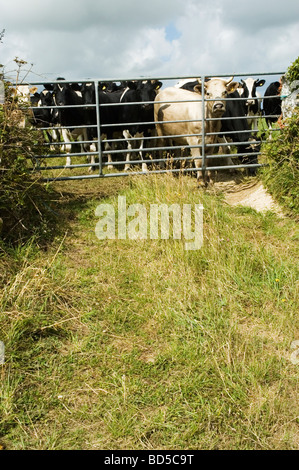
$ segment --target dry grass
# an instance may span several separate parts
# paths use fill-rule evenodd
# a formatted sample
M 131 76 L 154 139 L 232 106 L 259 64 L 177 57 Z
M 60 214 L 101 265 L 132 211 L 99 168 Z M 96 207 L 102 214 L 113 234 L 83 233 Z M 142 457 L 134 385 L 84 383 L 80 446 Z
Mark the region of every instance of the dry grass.
M 296 386 L 298 378 L 298 366 L 292 364 L 290 344 L 298 335 L 298 231 L 294 220 L 280 219 L 273 213 L 260 214 L 251 209 L 227 207 L 221 194 L 207 194 L 198 190 L 193 178 L 164 176 L 91 182 L 86 195 L 82 184 L 56 185 L 61 194 L 56 208 L 64 215 L 64 230 L 43 253 L 33 243 L 17 253 L 6 253 L 0 260 L 3 269 L 0 323 L 1 334 L 6 346 L 6 363 L 2 368 L 1 430 L 8 448 L 20 449 L 298 449 Z M 95 209 L 100 202 L 108 202 L 117 207 L 117 194 L 126 195 L 127 203 L 204 203 L 204 245 L 200 251 L 187 252 L 181 240 L 98 240 L 95 236 Z

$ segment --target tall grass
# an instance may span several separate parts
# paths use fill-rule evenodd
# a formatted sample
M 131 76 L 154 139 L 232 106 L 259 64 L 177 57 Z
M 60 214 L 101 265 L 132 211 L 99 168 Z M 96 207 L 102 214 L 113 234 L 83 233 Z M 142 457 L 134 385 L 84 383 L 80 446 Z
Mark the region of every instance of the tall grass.
M 2 296 L 0 302 L 0 338 L 6 345 L 6 363 L 2 368 L 0 429 L 7 448 L 19 449 L 298 449 L 298 431 L 296 420 L 298 415 L 297 392 L 298 366 L 291 362 L 291 343 L 298 337 L 298 233 L 295 221 L 287 218 L 281 219 L 271 212 L 262 214 L 247 208 L 226 206 L 221 194 L 199 192 L 192 177 L 155 176 L 131 178 L 114 190 L 112 181 L 92 181 L 88 198 L 82 198 L 78 183 L 69 183 L 66 205 L 55 208 L 63 211 L 65 235 L 57 237 L 44 253 L 31 242 L 19 252 L 4 253 L 0 260 L 2 271 Z M 111 203 L 117 212 L 118 194 L 126 195 L 127 204 L 142 203 L 147 207 L 152 203 L 202 203 L 204 207 L 204 245 L 199 251 L 185 251 L 183 240 L 98 240 L 95 235 L 95 209 L 100 202 Z

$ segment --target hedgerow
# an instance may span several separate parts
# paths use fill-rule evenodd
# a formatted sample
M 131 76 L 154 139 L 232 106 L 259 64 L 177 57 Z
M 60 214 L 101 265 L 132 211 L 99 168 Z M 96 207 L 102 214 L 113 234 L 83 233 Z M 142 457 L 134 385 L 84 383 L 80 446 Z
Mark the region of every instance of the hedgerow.
M 262 177 L 266 187 L 273 196 L 290 215 L 299 216 L 299 191 L 298 187 L 299 175 L 299 110 L 296 106 L 292 116 L 281 121 L 281 128 L 279 132 L 272 132 L 271 137 L 262 148 L 262 153 L 269 165 L 262 170 Z M 287 70 L 286 77 L 290 84 L 295 80 L 299 80 L 299 56 Z
M 53 216 L 49 206 L 49 189 L 42 183 L 39 175 L 31 170 L 37 163 L 37 156 L 43 155 L 42 134 L 32 126 L 32 110 L 24 108 L 24 103 L 20 104 L 15 94 L 11 90 L 10 82 L 4 81 L 5 91 L 5 102 L 0 107 L 0 227 L 1 231 L 0 236 L 2 240 L 14 243 L 28 239 L 33 235 L 45 235 L 47 231 L 46 227 Z M 26 126 L 19 125 L 25 118 Z

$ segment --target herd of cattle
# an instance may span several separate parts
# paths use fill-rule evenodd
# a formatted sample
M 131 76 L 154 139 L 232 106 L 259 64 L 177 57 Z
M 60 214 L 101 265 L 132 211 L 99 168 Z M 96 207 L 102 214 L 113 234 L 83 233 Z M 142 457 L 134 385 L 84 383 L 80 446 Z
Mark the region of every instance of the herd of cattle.
M 209 168 L 215 166 L 221 157 L 221 165 L 233 165 L 232 158 L 236 159 L 239 165 L 248 165 L 250 172 L 255 173 L 262 136 L 258 128 L 258 119 L 263 115 L 269 127 L 280 118 L 281 113 L 280 82 L 273 82 L 267 87 L 263 99 L 257 89 L 265 84 L 265 80 L 248 78 L 239 82 L 233 81 L 233 77 L 226 79 L 217 78 L 190 80 L 179 81 L 175 86 L 162 89 L 162 83 L 157 80 L 128 81 L 117 84 L 113 82 L 97 82 L 98 89 L 96 94 L 95 83 L 70 83 L 59 77 L 53 84 L 43 84 L 44 89 L 40 93 L 36 87 L 30 88 L 26 85 L 18 86 L 16 90 L 17 95 L 25 100 L 29 97 L 32 114 L 32 124 L 42 129 L 52 150 L 50 157 L 59 156 L 62 149 L 66 157 L 66 167 L 71 166 L 71 155 L 89 155 L 90 172 L 96 167 L 95 158 L 99 153 L 96 145 L 100 143 L 103 156 L 107 156 L 107 162 L 100 163 L 110 168 L 125 163 L 125 172 L 129 170 L 132 163 L 140 163 L 132 154 L 140 157 L 143 172 L 147 171 L 147 163 L 154 161 L 161 166 L 171 155 L 177 163 L 184 161 L 194 160 L 199 182 L 212 180 Z M 81 144 L 81 153 L 71 152 L 75 141 Z M 125 153 L 125 162 L 120 158 Z M 204 156 L 206 165 L 202 166 Z

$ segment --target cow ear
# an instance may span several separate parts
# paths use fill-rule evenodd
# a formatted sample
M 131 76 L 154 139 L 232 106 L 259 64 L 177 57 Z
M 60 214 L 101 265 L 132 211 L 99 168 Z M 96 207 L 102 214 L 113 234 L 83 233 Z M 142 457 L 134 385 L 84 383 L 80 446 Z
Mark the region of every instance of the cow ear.
M 81 91 L 81 85 L 80 87 L 79 83 L 72 83 L 71 86 L 72 90 L 77 91 Z
M 236 91 L 240 84 L 237 82 L 231 82 L 225 87 L 227 88 L 227 92 L 230 93 L 234 93 L 232 92 Z
M 137 82 L 133 81 L 129 81 L 128 80 L 127 85 L 131 90 L 136 90 L 137 88 Z
M 34 86 L 29 89 L 30 93 L 30 94 L 34 95 L 38 90 L 39 89 L 35 86 Z
M 43 84 L 44 88 L 48 91 L 53 91 L 54 87 L 53 88 L 53 84 L 50 84 L 46 83 L 48 84 Z
M 265 80 L 261 79 L 263 80 L 259 80 L 256 84 L 256 86 L 260 87 L 264 85 L 265 84 Z
M 194 89 L 193 87 L 194 92 L 201 94 L 202 92 L 202 85 L 200 84 L 198 84 L 194 86 Z
M 162 86 L 162 82 L 159 81 L 156 83 L 155 90 L 159 90 Z
M 99 89 L 103 91 L 107 89 L 107 83 L 105 82 L 100 82 L 99 85 Z

